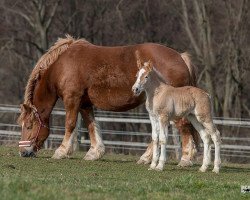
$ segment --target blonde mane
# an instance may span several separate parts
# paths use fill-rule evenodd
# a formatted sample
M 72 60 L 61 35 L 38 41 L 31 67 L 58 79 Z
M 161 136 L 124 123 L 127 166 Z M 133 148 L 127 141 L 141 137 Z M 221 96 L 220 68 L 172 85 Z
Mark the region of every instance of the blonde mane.
M 37 80 L 38 80 L 40 74 L 45 71 L 57 60 L 60 55 L 68 49 L 71 44 L 76 42 L 80 40 L 76 40 L 71 36 L 66 34 L 66 38 L 59 38 L 55 44 L 39 59 L 32 72 L 29 77 L 28 82 L 26 86 L 24 98 L 24 103 L 30 106 L 34 105 L 33 104 L 33 94 Z M 81 39 L 81 42 L 82 41 L 87 42 L 85 39 Z
M 44 72 L 57 60 L 60 55 L 68 49 L 71 44 L 81 41 L 87 43 L 89 42 L 84 39 L 75 39 L 71 36 L 67 34 L 65 38 L 59 38 L 55 44 L 40 58 L 32 71 L 30 75 L 25 89 L 24 100 L 24 104 L 25 104 L 31 107 L 34 107 L 33 102 L 33 97 L 35 86 L 39 78 L 40 74 Z M 22 112 L 21 111 L 21 115 L 19 117 L 18 122 L 21 123 L 26 113 Z

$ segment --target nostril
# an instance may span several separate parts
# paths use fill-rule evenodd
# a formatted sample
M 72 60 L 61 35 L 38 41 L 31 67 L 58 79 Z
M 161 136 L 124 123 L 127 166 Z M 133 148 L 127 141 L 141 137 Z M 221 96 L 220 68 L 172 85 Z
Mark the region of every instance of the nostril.
M 135 90 L 137 93 L 139 89 L 137 88 Z

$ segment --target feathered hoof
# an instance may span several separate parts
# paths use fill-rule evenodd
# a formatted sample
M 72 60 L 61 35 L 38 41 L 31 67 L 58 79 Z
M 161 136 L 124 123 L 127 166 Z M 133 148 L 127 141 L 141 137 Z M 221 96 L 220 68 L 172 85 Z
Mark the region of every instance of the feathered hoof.
M 69 155 L 67 155 L 66 151 L 63 149 L 59 147 L 55 152 L 53 156 L 51 157 L 54 159 L 58 159 L 69 158 Z
M 157 171 L 163 171 L 163 166 L 158 166 L 154 169 Z
M 219 167 L 218 169 L 217 167 L 213 169 L 212 172 L 216 173 L 217 175 L 219 172 Z
M 202 172 L 206 172 L 207 169 L 208 168 L 203 166 L 199 168 L 199 171 Z
M 105 148 L 103 145 L 102 147 L 96 148 L 90 148 L 88 152 L 86 154 L 84 158 L 86 160 L 90 160 L 92 161 L 100 159 L 104 154 L 105 152 Z
M 193 165 L 192 161 L 188 160 L 181 160 L 177 166 L 180 167 L 188 167 L 193 166 Z

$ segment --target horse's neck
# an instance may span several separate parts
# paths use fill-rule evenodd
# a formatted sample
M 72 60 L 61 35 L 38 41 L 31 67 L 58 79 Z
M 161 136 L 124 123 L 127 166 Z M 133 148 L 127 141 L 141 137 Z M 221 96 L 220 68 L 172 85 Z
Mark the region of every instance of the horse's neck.
M 146 84 L 145 89 L 146 94 L 147 98 L 147 101 L 152 101 L 155 96 L 159 94 L 162 90 L 163 88 L 168 87 L 165 83 L 163 83 L 161 79 L 159 77 L 155 71 L 154 71 L 152 72 L 151 73 L 150 78 Z
M 48 82 L 44 80 L 40 79 L 36 84 L 33 95 L 33 103 L 36 108 L 38 111 L 42 119 L 46 122 L 48 122 L 50 114 L 56 102 L 57 98 L 55 92 L 54 94 L 47 88 L 49 88 L 47 84 L 48 84 Z

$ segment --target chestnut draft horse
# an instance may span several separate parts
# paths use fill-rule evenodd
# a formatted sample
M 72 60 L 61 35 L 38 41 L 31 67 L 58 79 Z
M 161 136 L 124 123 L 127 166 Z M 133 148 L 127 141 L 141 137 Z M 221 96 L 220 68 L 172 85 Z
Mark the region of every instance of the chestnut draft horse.
M 131 90 L 137 71 L 136 50 L 140 51 L 142 59 L 147 60 L 152 60 L 155 64 L 155 68 L 162 73 L 167 83 L 176 87 L 187 85 L 196 85 L 194 69 L 187 54 L 180 54 L 174 50 L 158 44 L 149 43 L 129 46 L 110 47 L 106 47 L 94 45 L 83 39 L 76 40 L 68 35 L 63 39 L 59 39 L 40 59 L 34 68 L 30 76 L 25 90 L 24 103 L 21 107 L 21 114 L 19 118 L 19 123 L 22 127 L 21 140 L 19 144 L 20 150 L 20 155 L 25 157 L 34 155 L 43 144 L 49 134 L 49 118 L 52 110 L 59 96 L 63 100 L 66 112 L 65 129 L 65 134 L 61 145 L 54 153 L 53 158 L 58 159 L 68 157 L 72 152 L 72 146 L 74 135 L 74 129 L 76 124 L 78 111 L 80 112 L 87 126 L 90 135 L 91 147 L 84 158 L 87 160 L 93 160 L 98 159 L 104 154 L 105 149 L 97 122 L 95 120 L 93 112 L 93 106 L 103 110 L 114 111 L 125 111 L 132 109 L 145 102 L 145 93 L 136 98 Z M 182 136 L 182 144 L 183 150 L 180 165 L 183 166 L 192 164 L 191 159 L 195 150 L 194 140 L 197 144 L 197 135 L 190 123 L 184 120 L 180 120 L 177 124 Z M 146 151 L 141 157 L 138 163 L 150 163 L 152 156 L 152 142 Z

